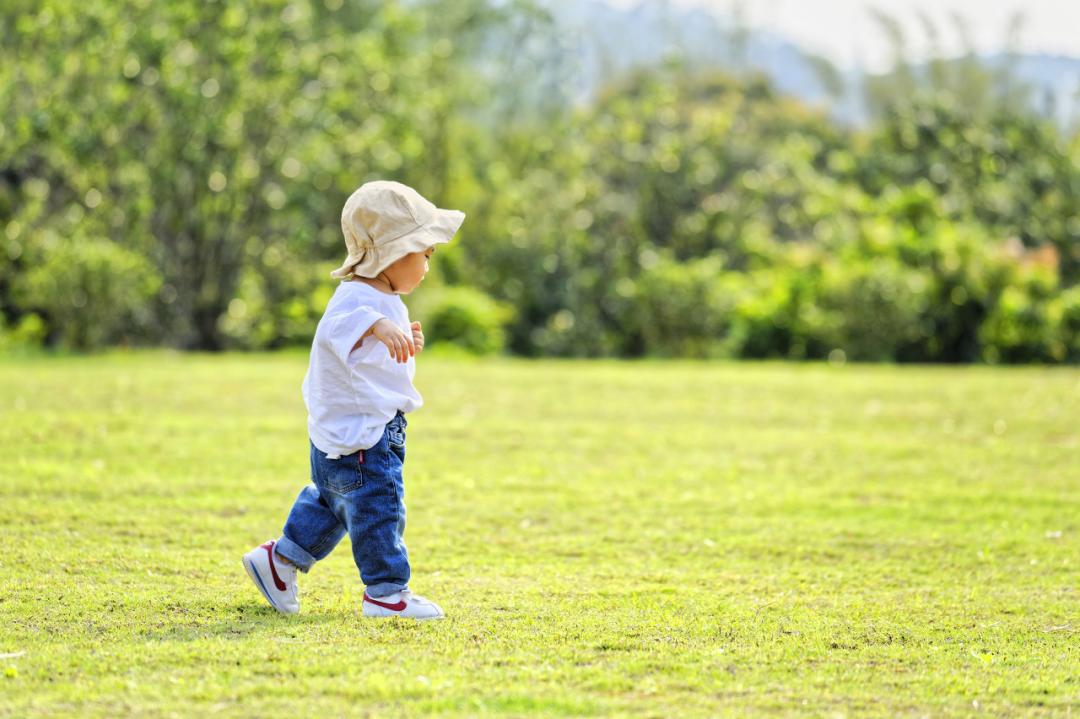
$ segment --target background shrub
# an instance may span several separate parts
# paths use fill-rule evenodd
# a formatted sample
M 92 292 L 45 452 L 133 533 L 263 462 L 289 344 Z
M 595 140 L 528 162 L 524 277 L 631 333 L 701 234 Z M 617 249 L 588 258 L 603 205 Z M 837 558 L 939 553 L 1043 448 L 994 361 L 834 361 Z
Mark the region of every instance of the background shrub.
M 14 293 L 21 305 L 43 318 L 47 331 L 44 338 L 48 343 L 68 349 L 83 350 L 97 349 L 110 344 L 136 343 L 154 319 L 149 309 L 149 303 L 161 286 L 161 279 L 156 270 L 145 258 L 104 239 L 79 238 L 58 240 L 40 255 L 40 262 L 19 275 Z M 24 337 L 34 332 L 22 324 Z
M 501 352 L 505 346 L 506 337 L 505 328 L 512 317 L 511 309 L 471 287 L 426 287 L 410 304 L 413 310 L 410 314 L 413 319 L 421 322 L 425 336 L 426 348 L 446 343 L 476 354 L 488 354 Z

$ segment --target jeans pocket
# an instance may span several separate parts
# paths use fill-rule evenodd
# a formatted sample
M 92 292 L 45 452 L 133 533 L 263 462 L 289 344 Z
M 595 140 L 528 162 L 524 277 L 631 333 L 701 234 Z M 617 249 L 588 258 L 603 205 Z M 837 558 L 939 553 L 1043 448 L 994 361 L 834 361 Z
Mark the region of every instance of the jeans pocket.
M 320 474 L 321 482 L 329 491 L 340 494 L 345 494 L 359 488 L 363 485 L 362 458 L 365 451 L 361 451 L 335 459 L 323 458 Z
M 391 425 L 387 427 L 386 438 L 388 449 L 390 454 L 395 456 L 403 464 L 405 460 L 405 436 L 404 429 Z
M 389 444 L 393 447 L 403 448 L 405 444 L 405 435 L 404 431 L 400 429 L 396 429 L 392 427 L 388 427 L 387 432 L 387 439 Z

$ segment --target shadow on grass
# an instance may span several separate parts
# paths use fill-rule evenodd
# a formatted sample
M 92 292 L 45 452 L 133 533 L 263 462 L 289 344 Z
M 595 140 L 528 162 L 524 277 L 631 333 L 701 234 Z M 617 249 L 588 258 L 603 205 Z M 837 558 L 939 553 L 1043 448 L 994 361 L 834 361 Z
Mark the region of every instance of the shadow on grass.
M 198 607 L 173 605 L 167 609 L 164 620 L 157 627 L 149 627 L 139 634 L 143 640 L 155 642 L 196 642 L 211 639 L 233 640 L 262 639 L 284 643 L 306 643 L 314 641 L 327 641 L 342 634 L 359 635 L 378 642 L 393 642 L 429 636 L 424 626 L 435 623 L 406 620 L 363 620 L 358 609 L 354 611 L 330 607 L 318 608 L 295 615 L 284 615 L 263 604 L 253 602 L 224 605 L 209 603 Z
M 145 640 L 169 642 L 199 641 L 207 639 L 244 639 L 254 637 L 261 637 L 284 642 L 292 640 L 300 641 L 295 635 L 309 635 L 329 623 L 340 623 L 351 619 L 350 615 L 337 612 L 319 612 L 294 615 L 283 615 L 269 607 L 252 602 L 251 604 L 235 605 L 199 614 L 209 621 L 179 616 L 166 626 L 146 630 L 141 634 Z M 209 614 L 216 615 L 217 620 L 210 620 Z

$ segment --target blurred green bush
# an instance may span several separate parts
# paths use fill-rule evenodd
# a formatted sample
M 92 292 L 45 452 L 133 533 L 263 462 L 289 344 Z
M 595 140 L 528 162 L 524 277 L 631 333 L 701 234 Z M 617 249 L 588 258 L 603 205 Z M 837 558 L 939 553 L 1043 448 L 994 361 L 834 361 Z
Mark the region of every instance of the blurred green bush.
M 987 319 L 980 329 L 980 338 L 986 360 L 993 362 L 1061 362 L 1070 359 L 1070 330 L 1075 340 L 1074 328 L 1068 327 L 1067 311 L 1071 296 L 1063 296 L 1057 293 L 1057 276 L 1043 268 L 1033 268 L 1020 273 L 1013 282 L 1004 288 Z
M 824 319 L 810 328 L 819 348 L 841 349 L 849 361 L 888 361 L 913 355 L 926 340 L 929 333 L 927 322 L 931 306 L 931 278 L 916 269 L 905 266 L 890 256 L 869 259 L 854 266 L 830 265 L 822 282 L 820 299 L 817 304 Z
M 466 287 L 434 287 L 427 290 L 410 304 L 412 318 L 421 322 L 426 344 L 425 349 L 445 343 L 452 344 L 474 354 L 489 354 L 502 352 L 505 346 L 505 327 L 512 318 L 512 310 L 509 306 L 495 301 L 480 291 Z
M 128 344 L 144 334 L 155 319 L 149 311 L 149 301 L 159 290 L 161 282 L 158 272 L 145 258 L 106 240 L 93 238 L 59 239 L 40 256 L 40 261 L 16 277 L 12 295 L 27 313 L 19 325 L 15 335 L 22 341 L 39 333 L 30 317 L 40 317 L 46 331 L 39 334 L 53 344 L 67 349 L 88 350 L 112 344 Z

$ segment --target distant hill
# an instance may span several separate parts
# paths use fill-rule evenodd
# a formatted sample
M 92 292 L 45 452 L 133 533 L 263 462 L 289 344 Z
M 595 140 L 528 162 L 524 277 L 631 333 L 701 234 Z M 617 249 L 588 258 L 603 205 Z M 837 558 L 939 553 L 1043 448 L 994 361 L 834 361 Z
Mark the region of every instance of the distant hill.
M 1060 120 L 1080 121 L 1077 112 L 1080 101 L 1080 59 L 1076 58 L 1041 54 L 1031 54 L 1018 56 L 1014 70 L 1018 78 L 1031 85 L 1036 91 L 1036 103 L 1055 103 L 1055 114 Z M 1004 62 L 1003 56 L 998 55 L 987 58 L 990 63 Z
M 654 65 L 677 53 L 692 67 L 753 68 L 766 74 L 780 91 L 813 104 L 828 104 L 830 112 L 840 121 L 859 124 L 867 117 L 860 90 L 864 75 L 860 70 L 838 69 L 778 34 L 757 30 L 741 30 L 734 20 L 697 8 L 678 8 L 662 2 L 642 2 L 630 9 L 615 8 L 599 0 L 539 0 L 552 14 L 569 51 L 576 61 L 574 97 L 584 99 L 609 80 L 635 67 Z M 1014 57 L 1014 74 L 1019 80 L 1032 86 L 1032 97 L 1037 109 L 1052 115 L 1062 124 L 1080 122 L 1080 58 L 1032 54 Z M 1006 55 L 998 54 L 979 58 L 988 65 L 997 66 L 1006 61 Z M 839 97 L 829 93 L 830 84 L 841 90 Z

